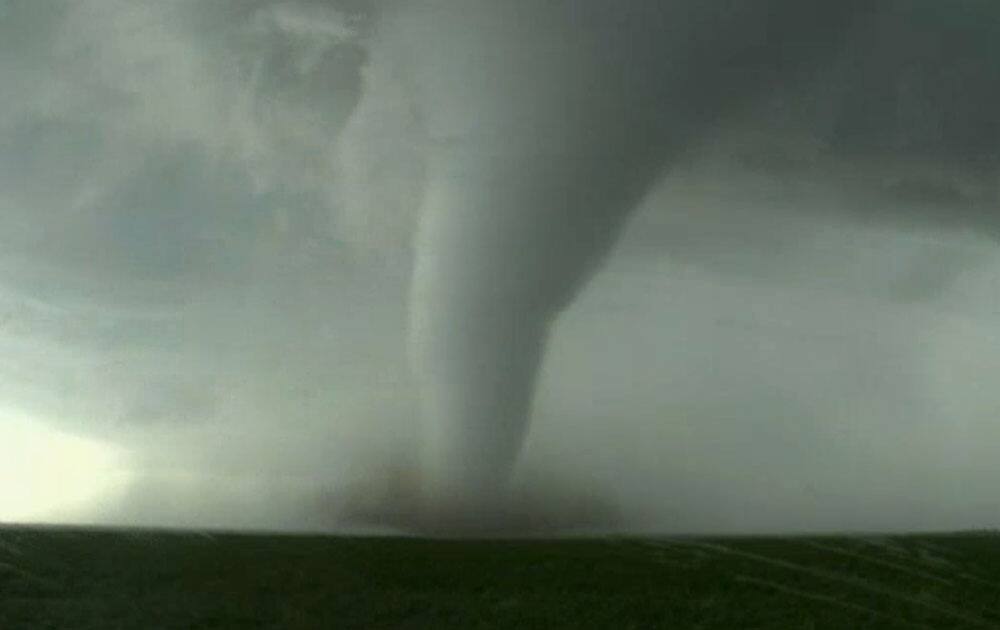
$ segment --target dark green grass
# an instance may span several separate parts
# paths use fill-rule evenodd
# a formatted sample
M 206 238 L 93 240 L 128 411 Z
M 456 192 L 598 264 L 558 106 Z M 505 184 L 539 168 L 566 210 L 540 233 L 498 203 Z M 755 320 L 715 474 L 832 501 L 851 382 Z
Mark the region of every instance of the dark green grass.
M 452 541 L 387 538 L 215 534 L 0 527 L 0 629 L 52 629 L 367 628 L 778 628 L 1000 628 L 1000 536 L 990 533 L 894 537 L 730 538 L 611 538 L 552 541 Z

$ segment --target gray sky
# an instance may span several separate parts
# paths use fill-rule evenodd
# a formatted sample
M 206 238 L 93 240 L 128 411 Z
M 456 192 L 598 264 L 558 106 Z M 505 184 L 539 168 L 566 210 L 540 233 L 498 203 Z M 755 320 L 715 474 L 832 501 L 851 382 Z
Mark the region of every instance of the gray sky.
M 424 147 L 396 76 L 371 52 L 368 95 L 361 96 L 359 58 L 348 15 L 323 2 L 163 3 L 110 0 L 103 3 L 0 0 L 0 130 L 0 462 L 0 520 L 22 519 L 296 528 L 328 525 L 342 497 L 379 493 L 393 467 L 411 465 L 418 429 L 415 384 L 408 370 L 406 302 Z M 675 532 L 1000 527 L 1000 498 L 996 494 L 999 392 L 988 377 L 1000 369 L 999 253 L 990 234 L 999 197 L 995 146 L 975 144 L 996 130 L 997 78 L 983 61 L 997 52 L 941 44 L 939 55 L 903 64 L 899 50 L 925 49 L 927 28 L 894 24 L 827 64 L 816 80 L 756 104 L 718 128 L 649 194 L 606 266 L 558 321 L 544 365 L 520 477 L 619 504 L 630 526 Z M 948 54 L 976 81 L 968 94 L 941 80 Z M 878 110 L 874 94 L 893 81 L 902 95 L 892 115 Z M 929 182 L 945 192 L 930 203 L 906 195 Z M 865 80 L 851 78 L 861 50 L 867 55 Z M 956 9 L 957 20 L 982 9 L 971 0 Z M 979 169 L 958 158 L 989 154 Z M 874 44 L 899 36 L 891 54 Z M 886 145 L 908 160 L 883 158 Z

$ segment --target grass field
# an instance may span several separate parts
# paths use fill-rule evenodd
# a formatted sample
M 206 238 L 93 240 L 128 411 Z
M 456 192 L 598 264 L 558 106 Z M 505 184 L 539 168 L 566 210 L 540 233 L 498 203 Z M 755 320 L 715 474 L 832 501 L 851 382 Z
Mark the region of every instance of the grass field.
M 562 540 L 454 541 L 401 538 L 368 538 L 9 527 L 0 529 L 0 628 L 6 630 L 49 628 L 61 630 L 259 628 L 703 628 L 845 629 L 862 628 L 1000 628 L 1000 536 L 988 533 L 883 537 L 724 538 L 598 538 Z

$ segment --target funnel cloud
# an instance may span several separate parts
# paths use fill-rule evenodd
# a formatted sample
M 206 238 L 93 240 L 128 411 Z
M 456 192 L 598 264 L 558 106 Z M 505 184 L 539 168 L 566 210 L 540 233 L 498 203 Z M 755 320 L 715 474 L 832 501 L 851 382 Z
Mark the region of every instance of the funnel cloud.
M 832 54 L 830 48 L 841 41 L 863 3 L 777 2 L 752 4 L 628 2 L 611 7 L 604 2 L 505 3 L 485 2 L 466 7 L 442 2 L 401 8 L 382 36 L 394 41 L 417 40 L 403 48 L 407 73 L 419 87 L 413 96 L 428 135 L 427 183 L 420 213 L 410 317 L 412 354 L 421 387 L 428 488 L 435 500 L 470 505 L 501 500 L 528 430 L 538 372 L 551 327 L 612 249 L 626 220 L 666 168 L 692 147 L 722 116 Z

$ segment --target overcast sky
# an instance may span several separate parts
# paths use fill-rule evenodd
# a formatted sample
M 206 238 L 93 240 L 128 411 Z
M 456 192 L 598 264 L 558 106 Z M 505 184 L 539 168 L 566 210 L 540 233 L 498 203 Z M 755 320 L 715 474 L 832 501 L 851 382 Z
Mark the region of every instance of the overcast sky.
M 350 16 L 322 3 L 219 2 L 197 11 L 192 3 L 0 1 L 0 347 L 0 521 L 27 519 L 174 525 L 301 528 L 331 525 L 338 500 L 377 492 L 385 471 L 413 459 L 417 409 L 405 342 L 413 208 L 422 175 L 408 109 L 376 64 L 367 70 L 375 96 L 358 109 L 339 146 L 332 142 L 360 97 L 362 51 L 352 40 Z M 1000 195 L 995 161 L 975 170 L 953 154 L 983 152 L 961 127 L 938 136 L 917 125 L 907 139 L 933 149 L 900 165 L 874 151 L 806 104 L 793 117 L 775 99 L 713 135 L 649 195 L 605 267 L 558 321 L 545 363 L 520 477 L 549 480 L 620 506 L 628 526 L 670 531 L 759 531 L 999 527 L 1000 497 L 997 493 L 1000 392 L 991 377 L 1000 373 L 1000 253 L 988 229 Z M 996 78 L 971 61 L 963 66 L 984 87 L 971 96 L 996 106 Z M 856 87 L 803 87 L 799 103 L 835 91 L 858 112 Z M 917 98 L 928 116 L 945 120 L 960 100 Z M 934 57 L 910 84 L 936 95 Z M 850 64 L 849 54 L 823 74 L 833 83 Z M 878 114 L 861 107 L 849 131 Z

